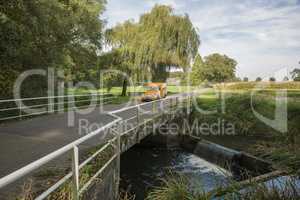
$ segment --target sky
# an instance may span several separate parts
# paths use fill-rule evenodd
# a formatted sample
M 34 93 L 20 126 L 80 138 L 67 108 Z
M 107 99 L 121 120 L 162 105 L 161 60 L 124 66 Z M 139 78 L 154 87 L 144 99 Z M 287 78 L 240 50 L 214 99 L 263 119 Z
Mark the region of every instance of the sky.
M 234 59 L 238 62 L 237 71 L 237 75 L 242 78 L 247 77 L 253 80 L 257 77 L 267 78 L 273 76 L 279 80 L 288 74 L 293 68 L 300 67 L 300 0 L 108 0 L 107 7 L 104 16 L 107 21 L 107 26 L 111 27 L 126 20 L 131 19 L 137 21 L 140 15 L 151 10 L 155 4 L 169 5 L 173 7 L 176 14 L 188 14 L 192 22 L 197 29 L 200 36 L 201 43 L 199 51 L 202 57 L 215 53 L 225 54 Z

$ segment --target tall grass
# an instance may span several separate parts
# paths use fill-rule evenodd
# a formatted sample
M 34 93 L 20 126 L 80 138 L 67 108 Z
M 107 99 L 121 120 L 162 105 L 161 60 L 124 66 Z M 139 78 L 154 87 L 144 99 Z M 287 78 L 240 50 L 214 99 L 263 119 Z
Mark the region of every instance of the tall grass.
M 277 181 L 272 181 L 271 184 L 259 183 L 254 182 L 248 187 L 240 190 L 239 183 L 234 183 L 230 186 L 226 188 L 217 188 L 216 190 L 209 192 L 204 192 L 196 194 L 191 191 L 188 186 L 188 180 L 182 176 L 174 177 L 175 176 L 162 180 L 162 186 L 156 188 L 149 193 L 146 200 L 209 200 L 213 199 L 232 200 L 232 199 L 237 200 L 295 200 L 300 199 L 300 189 L 297 185 L 296 179 L 289 179 L 284 182 L 279 187 Z
M 192 200 L 195 198 L 191 190 L 190 192 L 188 181 L 186 177 L 182 176 L 174 177 L 175 176 L 164 179 L 162 179 L 162 185 L 161 187 L 157 187 L 152 191 L 147 196 L 146 200 Z

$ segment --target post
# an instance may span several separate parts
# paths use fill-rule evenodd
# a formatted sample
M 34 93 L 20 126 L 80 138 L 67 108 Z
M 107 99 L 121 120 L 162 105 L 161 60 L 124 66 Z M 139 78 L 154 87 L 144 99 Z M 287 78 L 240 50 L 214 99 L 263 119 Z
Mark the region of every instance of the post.
M 188 96 L 187 99 L 187 114 L 190 114 L 190 96 Z
M 75 200 L 79 200 L 79 156 L 78 147 L 76 146 L 74 146 L 73 149 L 72 165 L 73 181 L 73 199 Z
M 23 119 L 22 118 L 22 113 L 21 100 L 18 100 L 20 101 L 16 101 L 18 102 L 19 114 L 19 120 Z
M 116 194 L 116 198 L 114 199 L 119 199 L 119 192 L 120 176 L 120 157 L 122 152 L 121 147 L 121 134 L 123 130 L 122 126 L 123 126 L 122 122 L 120 122 L 116 125 L 118 126 L 117 129 L 117 133 L 116 131 L 117 137 L 116 135 L 117 139 L 117 143 L 116 147 L 117 147 L 116 151 L 117 155 L 116 174 L 115 173 L 116 178 L 115 182 L 116 188 L 115 187 Z
M 156 102 L 152 102 L 152 113 L 155 114 L 156 112 Z
M 136 111 L 137 124 L 138 126 L 140 122 L 140 118 L 139 113 L 140 108 L 138 105 Z
M 137 106 L 136 114 L 137 122 L 137 133 L 136 131 L 137 136 L 136 140 L 138 144 L 140 141 L 139 131 L 140 119 L 140 111 L 139 113 L 140 108 L 141 107 Z
M 169 100 L 169 111 L 168 116 L 169 114 L 170 119 L 172 119 L 172 108 L 173 100 L 171 97 Z

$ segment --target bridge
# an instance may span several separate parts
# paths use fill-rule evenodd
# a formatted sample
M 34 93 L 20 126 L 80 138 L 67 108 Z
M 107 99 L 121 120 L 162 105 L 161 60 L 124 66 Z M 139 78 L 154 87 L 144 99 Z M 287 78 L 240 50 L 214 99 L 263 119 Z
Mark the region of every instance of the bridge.
M 118 196 L 120 163 L 120 155 L 152 133 L 159 126 L 171 120 L 177 115 L 182 114 L 182 108 L 189 113 L 191 102 L 191 94 L 181 94 L 150 102 L 129 106 L 116 110 L 109 106 L 106 106 L 107 114 L 99 113 L 97 109 L 89 114 L 86 119 L 92 124 L 101 122 L 101 126 L 83 135 L 78 133 L 78 127 L 66 127 L 66 121 L 68 117 L 68 113 L 40 117 L 32 120 L 27 120 L 16 123 L 16 127 L 6 126 L 0 127 L 1 137 L 9 135 L 8 139 L 1 140 L 1 156 L 2 164 L 0 184 L 0 189 L 5 191 L 7 190 L 18 191 L 14 188 L 10 189 L 15 183 L 24 181 L 25 178 L 43 169 L 48 169 L 51 162 L 52 166 L 65 166 L 62 168 L 70 170 L 64 176 L 57 179 L 50 185 L 41 192 L 36 195 L 34 199 L 54 199 L 55 194 L 67 185 L 71 186 L 69 192 L 72 199 L 114 199 Z M 22 140 L 36 144 L 28 147 L 31 151 L 10 152 L 9 145 L 19 145 L 22 150 Z M 83 172 L 87 167 L 92 168 L 93 173 L 87 176 Z M 20 167 L 19 158 L 22 164 L 26 163 L 25 167 Z M 76 114 L 75 118 L 79 120 L 81 114 Z M 8 160 L 8 164 L 4 163 Z

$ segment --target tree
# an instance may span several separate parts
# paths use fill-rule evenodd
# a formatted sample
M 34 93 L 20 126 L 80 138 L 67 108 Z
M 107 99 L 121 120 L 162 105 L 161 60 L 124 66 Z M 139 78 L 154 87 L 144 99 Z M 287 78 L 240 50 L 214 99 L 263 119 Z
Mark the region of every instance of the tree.
M 242 81 L 240 77 L 236 77 L 232 80 L 235 82 L 241 82 Z
M 283 79 L 283 81 L 289 81 L 289 77 L 287 76 L 286 75 Z
M 270 77 L 269 80 L 271 82 L 275 82 L 277 80 L 273 77 Z
M 205 80 L 212 82 L 223 82 L 233 80 L 235 77 L 235 73 L 237 62 L 233 59 L 225 55 L 222 55 L 215 53 L 204 58 L 204 62 L 203 67 L 199 67 L 198 70 L 198 75 L 197 75 L 202 81 Z
M 114 27 L 106 32 L 107 40 L 114 50 L 119 51 L 122 56 L 122 61 L 128 69 L 127 73 L 130 75 L 135 75 L 134 80 L 139 81 L 151 80 L 154 81 L 165 81 L 168 75 L 166 68 L 173 66 L 179 66 L 186 70 L 189 66 L 192 59 L 196 56 L 200 42 L 199 37 L 188 16 L 174 15 L 172 7 L 161 5 L 157 5 L 148 13 L 142 15 L 137 23 L 131 21 L 127 21 Z M 127 88 L 125 79 L 124 78 L 123 91 Z
M 300 81 L 300 69 L 296 68 L 291 72 L 292 77 L 294 81 Z
M 244 77 L 243 80 L 243 82 L 248 82 L 249 80 L 249 78 L 248 77 Z
M 65 69 L 69 75 L 68 77 L 74 80 L 86 78 L 89 74 L 90 70 L 97 64 L 97 52 L 101 50 L 102 44 L 102 31 L 104 23 L 99 17 L 103 12 L 105 3 L 104 0 L 92 0 L 88 1 L 74 0 L 40 0 L 36 1 L 30 0 L 17 0 L 13 1 L 1 1 L 0 6 L 0 64 L 1 68 L 0 85 L 1 96 L 6 98 L 13 94 L 3 91 L 12 91 L 13 84 L 17 76 L 22 72 L 29 69 L 44 68 L 52 67 Z M 46 81 L 39 81 L 35 83 L 28 84 L 30 88 L 25 88 L 24 91 L 29 95 L 36 95 L 39 90 L 46 92 Z M 9 75 L 9 79 L 5 78 Z
M 197 54 L 197 56 L 195 58 L 194 63 L 192 68 L 191 77 L 191 84 L 194 85 L 198 85 L 202 82 L 204 77 L 202 77 L 201 69 L 202 70 L 203 70 L 204 64 L 204 63 L 201 56 L 199 55 L 201 54 Z
M 126 70 L 124 66 L 122 66 L 120 65 L 122 65 L 120 53 L 117 51 L 111 51 L 106 53 L 105 53 L 100 56 L 99 59 L 98 67 L 98 71 L 97 75 L 100 75 L 100 70 L 104 70 L 102 71 L 106 73 L 101 73 L 102 77 L 96 77 L 96 81 L 99 81 L 100 78 L 102 86 L 101 87 L 103 88 L 107 88 L 107 92 L 109 92 L 110 91 L 112 87 L 121 86 L 120 84 L 120 80 L 123 80 L 123 78 L 122 74 L 116 73 L 115 74 L 114 70 L 116 66 L 121 66 L 123 69 Z M 106 70 L 108 71 L 103 71 Z
M 262 78 L 261 77 L 257 77 L 256 80 L 256 82 L 261 82 L 262 80 Z

